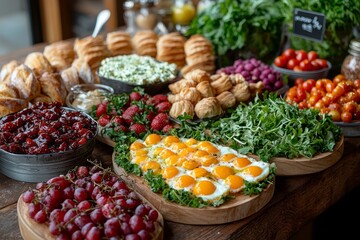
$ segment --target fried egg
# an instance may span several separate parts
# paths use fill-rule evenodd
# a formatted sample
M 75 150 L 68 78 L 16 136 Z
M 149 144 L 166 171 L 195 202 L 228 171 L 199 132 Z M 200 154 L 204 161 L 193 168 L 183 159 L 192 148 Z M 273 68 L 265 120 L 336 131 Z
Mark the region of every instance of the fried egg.
M 245 181 L 255 183 L 262 181 L 270 174 L 270 164 L 265 162 L 258 161 L 245 155 L 240 154 L 235 150 L 229 147 L 217 145 L 207 141 L 201 141 L 191 138 L 189 139 L 179 138 L 175 136 L 163 136 L 156 134 L 149 134 L 144 141 L 138 139 L 130 145 L 130 154 L 131 162 L 139 165 L 143 172 L 151 170 L 156 174 L 161 174 L 166 183 L 173 189 L 188 191 L 208 202 L 213 202 L 229 194 L 240 193 L 245 187 Z

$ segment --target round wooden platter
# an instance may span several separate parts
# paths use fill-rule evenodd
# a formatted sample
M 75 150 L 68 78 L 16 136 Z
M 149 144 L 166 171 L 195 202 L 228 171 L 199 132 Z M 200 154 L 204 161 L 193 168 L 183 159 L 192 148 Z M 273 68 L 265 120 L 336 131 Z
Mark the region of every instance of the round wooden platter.
M 342 136 L 340 140 L 336 144 L 332 152 L 327 152 L 315 155 L 314 157 L 310 159 L 304 157 L 291 159 L 285 158 L 273 158 L 269 161 L 275 163 L 277 168 L 276 175 L 281 176 L 289 176 L 302 175 L 314 173 L 319 172 L 326 169 L 334 164 L 342 157 L 344 149 L 344 136 Z
M 113 154 L 113 164 L 114 172 L 124 179 L 127 184 L 144 197 L 158 209 L 166 220 L 179 223 L 195 225 L 207 225 L 228 223 L 245 218 L 257 212 L 265 206 L 271 199 L 273 197 L 275 185 L 275 181 L 266 188 L 260 195 L 250 196 L 239 194 L 234 198 L 218 207 L 193 208 L 184 206 L 167 201 L 159 194 L 152 192 L 145 182 L 144 178 L 132 174 L 128 174 L 125 170 L 118 166 L 114 160 L 115 152 Z
M 55 240 L 57 237 L 51 234 L 48 228 L 48 224 L 40 224 L 36 222 L 28 216 L 28 205 L 22 199 L 22 194 L 17 201 L 17 208 L 18 222 L 21 235 L 24 240 Z M 159 224 L 155 224 L 155 232 L 154 236 L 151 240 L 163 240 L 164 229 L 164 221 L 163 217 L 158 209 L 159 215 L 157 222 Z M 152 204 L 147 201 L 144 197 L 138 194 L 141 199 L 145 202 L 149 203 L 152 207 L 156 209 Z

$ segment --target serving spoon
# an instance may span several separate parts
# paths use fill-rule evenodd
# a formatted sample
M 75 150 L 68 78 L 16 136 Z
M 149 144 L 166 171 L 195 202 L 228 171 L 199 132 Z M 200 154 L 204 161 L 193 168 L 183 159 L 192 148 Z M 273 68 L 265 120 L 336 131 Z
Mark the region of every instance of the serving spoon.
M 102 27 L 108 20 L 111 14 L 111 12 L 107 9 L 105 9 L 100 12 L 99 13 L 97 17 L 96 24 L 94 30 L 92 34 L 92 37 L 96 37 L 99 33 Z

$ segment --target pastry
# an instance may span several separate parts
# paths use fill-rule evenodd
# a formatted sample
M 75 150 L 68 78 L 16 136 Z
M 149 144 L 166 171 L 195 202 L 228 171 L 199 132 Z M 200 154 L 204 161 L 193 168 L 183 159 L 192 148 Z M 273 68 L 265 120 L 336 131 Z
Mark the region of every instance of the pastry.
M 0 95 L 0 117 L 2 117 L 6 115 L 20 111 L 22 109 L 26 108 L 28 105 L 28 101 L 24 99 L 7 97 L 1 97 Z
M 217 95 L 225 91 L 227 91 L 231 89 L 233 87 L 232 83 L 230 79 L 227 75 L 223 74 L 216 80 L 211 82 L 211 86 L 214 88 L 216 95 Z
M 85 83 L 90 84 L 97 83 L 92 70 L 90 67 L 90 66 L 84 58 L 76 58 L 72 64 L 72 68 L 73 67 L 77 70 L 79 79 L 79 83 Z
M 209 81 L 202 81 L 196 85 L 196 88 L 203 98 L 212 97 L 216 96 L 215 95 L 215 91 L 211 85 Z
M 236 99 L 234 95 L 230 92 L 229 91 L 225 91 L 216 96 L 216 98 L 220 104 L 221 106 L 224 110 L 235 106 L 236 104 Z
M 51 64 L 58 72 L 63 70 L 69 67 L 73 61 L 75 57 L 75 53 L 73 44 L 72 42 L 64 41 L 58 41 L 60 42 L 55 42 L 49 45 L 45 46 L 43 53 L 46 58 L 48 59 Z
M 249 83 L 246 82 L 238 84 L 231 88 L 231 92 L 235 97 L 237 102 L 245 102 L 249 100 L 251 96 L 249 89 L 248 84 Z
M 54 72 L 54 68 L 53 67 L 49 61 L 44 55 L 43 53 L 39 52 L 33 52 L 29 54 L 28 54 L 26 58 L 25 59 L 24 64 L 28 66 L 29 68 L 33 70 L 36 76 L 40 76 L 45 72 L 50 72 L 50 73 Z
M 63 85 L 64 85 L 66 90 L 69 92 L 72 86 L 76 85 L 80 83 L 79 79 L 79 75 L 77 70 L 76 67 L 73 66 L 69 68 L 62 71 L 61 74 L 61 81 Z
M 246 79 L 240 74 L 232 74 L 230 75 L 229 76 L 229 77 L 233 85 L 236 85 L 240 83 L 246 82 Z
M 186 74 L 184 77 L 186 79 L 194 80 L 195 82 L 199 83 L 203 81 L 210 81 L 210 74 L 203 70 L 200 69 L 196 69 Z
M 211 118 L 222 114 L 223 112 L 221 105 L 215 97 L 207 97 L 209 98 L 204 98 L 198 102 L 195 106 L 195 110 L 194 108 L 197 117 L 202 119 L 203 118 Z
M 178 32 L 173 32 L 171 33 L 165 34 L 159 37 L 159 39 L 157 43 L 157 52 L 156 59 L 160 61 L 163 61 L 176 64 L 180 70 L 186 63 L 185 59 L 185 55 L 184 46 L 186 39 Z
M 179 116 L 184 115 L 185 113 L 189 115 L 193 118 L 194 116 L 194 106 L 190 101 L 186 100 L 181 100 L 172 104 L 169 114 L 171 117 L 176 118 Z
M 194 86 L 189 88 L 187 88 L 181 89 L 181 90 L 178 94 L 174 95 L 174 99 L 170 94 L 168 98 L 170 103 L 173 103 L 182 100 L 187 100 L 191 102 L 191 103 L 195 105 L 197 102 L 201 100 L 201 95 Z
M 52 101 L 53 102 L 59 102 L 63 104 L 65 101 L 66 96 L 67 92 L 63 91 L 60 74 L 56 73 L 44 73 L 39 79 L 40 84 L 41 86 L 41 90 L 42 94 L 49 97 Z
M 194 87 L 196 86 L 196 82 L 192 80 L 188 79 L 182 79 L 180 80 L 168 85 L 169 90 L 174 94 L 180 93 L 181 89 L 192 87 Z
M 143 56 L 149 56 L 155 58 L 157 53 L 157 46 L 158 36 L 154 31 L 150 30 L 142 30 L 140 31 L 139 31 L 133 36 L 132 41 L 132 45 L 134 50 L 136 54 Z
M 53 102 L 53 99 L 50 97 L 46 95 L 40 94 L 40 95 L 31 100 L 31 104 L 35 104 L 40 102 L 44 102 L 49 103 Z
M 131 42 L 131 38 L 130 34 L 124 31 L 114 31 L 116 32 L 111 32 L 107 34 L 106 41 L 107 48 L 109 49 L 110 53 L 112 56 L 123 55 L 127 55 L 132 54 L 133 49 L 132 48 Z
M 6 64 L 1 68 L 0 75 L 0 82 L 3 82 L 8 83 L 10 79 L 10 77 L 12 73 L 17 66 L 19 66 L 19 63 L 17 61 L 13 60 Z
M 19 98 L 27 100 L 30 100 L 34 98 L 40 94 L 40 90 L 41 90 L 40 84 L 34 73 L 29 67 L 24 64 L 20 65 L 14 69 L 14 71 L 11 76 L 9 85 L 17 89 L 17 90 L 19 94 Z

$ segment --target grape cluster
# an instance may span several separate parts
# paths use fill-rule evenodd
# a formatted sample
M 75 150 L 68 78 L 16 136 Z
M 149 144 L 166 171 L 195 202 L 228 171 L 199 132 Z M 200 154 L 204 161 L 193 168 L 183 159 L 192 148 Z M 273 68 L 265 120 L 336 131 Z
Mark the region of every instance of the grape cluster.
M 283 87 L 283 82 L 281 74 L 272 68 L 261 61 L 254 58 L 243 60 L 242 59 L 236 60 L 233 65 L 222 68 L 218 70 L 218 73 L 224 73 L 228 75 L 235 74 L 240 74 L 250 83 L 256 83 L 260 81 L 264 83 L 266 90 L 271 91 L 275 91 Z
M 66 174 L 55 177 L 45 182 L 41 182 L 37 184 L 35 189 L 28 189 L 22 196 L 22 200 L 28 204 L 28 213 L 30 217 L 38 223 L 47 223 L 51 234 L 56 236 L 56 239 L 70 239 L 74 240 L 83 239 L 90 239 L 94 240 L 101 239 L 147 240 L 152 239 L 155 232 L 160 223 L 157 221 L 159 216 L 158 212 L 148 204 L 142 201 L 134 191 L 127 187 L 126 183 L 109 170 L 96 166 L 91 167 L 79 166 Z

